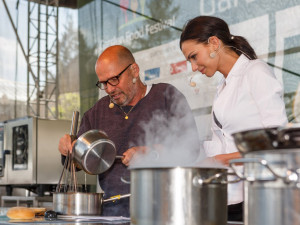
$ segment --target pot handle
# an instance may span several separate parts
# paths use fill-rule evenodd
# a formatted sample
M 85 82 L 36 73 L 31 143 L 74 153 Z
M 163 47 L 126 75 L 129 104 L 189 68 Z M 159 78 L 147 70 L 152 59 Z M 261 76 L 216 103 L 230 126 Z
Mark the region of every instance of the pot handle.
M 193 183 L 196 187 L 200 187 L 204 184 L 211 184 L 212 182 L 212 181 L 216 180 L 221 177 L 230 175 L 237 176 L 235 173 L 224 172 L 226 173 L 217 173 L 214 175 L 205 179 L 201 178 L 201 176 L 195 176 L 193 179 Z M 221 184 L 236 183 L 242 180 L 238 177 L 237 179 L 228 181 L 220 181 Z
M 227 180 L 227 182 L 224 181 L 224 183 L 228 183 L 228 184 L 240 182 L 241 181 L 240 177 L 237 176 L 236 173 L 232 172 L 227 172 L 227 177 L 229 175 L 237 177 L 235 180 Z
M 299 135 L 300 133 L 300 126 L 298 125 L 293 124 L 289 124 L 288 126 L 282 127 L 278 129 L 278 138 L 279 142 L 281 142 L 284 147 L 286 143 L 287 144 L 297 147 L 299 145 L 300 141 Z
M 241 180 L 245 180 L 250 182 L 259 181 L 263 182 L 270 181 L 274 181 L 278 179 L 281 179 L 283 182 L 288 183 L 294 182 L 295 183 L 297 182 L 299 178 L 297 173 L 293 172 L 294 171 L 288 170 L 286 172 L 286 176 L 284 176 L 280 175 L 273 170 L 268 163 L 268 161 L 263 159 L 257 158 L 239 158 L 241 159 L 236 159 L 230 160 L 229 164 L 232 169 Z M 263 166 L 271 172 L 274 177 L 269 179 L 258 179 L 254 177 L 248 177 L 243 174 L 236 169 L 235 164 L 241 164 L 252 163 L 258 163 Z

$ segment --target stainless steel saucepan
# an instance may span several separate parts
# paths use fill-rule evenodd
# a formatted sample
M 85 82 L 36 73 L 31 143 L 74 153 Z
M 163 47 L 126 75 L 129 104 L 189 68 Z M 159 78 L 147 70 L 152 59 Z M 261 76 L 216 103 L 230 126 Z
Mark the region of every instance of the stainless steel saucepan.
M 53 210 L 57 213 L 65 215 L 72 215 L 76 216 L 83 215 L 101 215 L 102 211 L 103 203 L 118 200 L 118 199 L 130 197 L 130 194 L 113 196 L 113 197 L 107 199 L 103 199 L 103 193 L 93 193 L 75 192 L 71 192 L 61 193 L 57 192 L 53 194 Z
M 89 130 L 80 136 L 77 140 L 74 146 L 74 159 L 76 166 L 85 171 L 86 173 L 94 175 L 100 174 L 104 172 L 110 168 L 116 159 L 120 159 L 124 156 L 116 156 L 116 149 L 115 145 L 108 137 L 103 131 L 97 130 Z
M 294 124 L 284 127 L 276 127 L 257 129 L 250 130 L 239 132 L 232 134 L 236 145 L 239 151 L 243 154 L 256 151 L 267 150 L 283 149 L 283 148 L 287 149 L 298 148 L 300 147 L 300 124 Z

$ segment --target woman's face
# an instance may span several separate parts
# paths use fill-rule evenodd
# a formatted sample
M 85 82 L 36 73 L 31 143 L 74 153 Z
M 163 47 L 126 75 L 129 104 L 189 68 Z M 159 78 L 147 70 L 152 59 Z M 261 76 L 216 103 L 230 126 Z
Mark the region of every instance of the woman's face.
M 212 58 L 210 57 L 210 53 L 214 52 L 213 46 L 209 44 L 197 43 L 196 41 L 192 40 L 188 40 L 183 42 L 181 48 L 182 48 L 182 52 L 186 59 L 189 63 L 190 61 L 193 72 L 198 71 L 204 74 L 208 77 L 212 77 L 215 73 L 217 70 L 217 62 L 216 58 L 218 58 L 219 57 Z

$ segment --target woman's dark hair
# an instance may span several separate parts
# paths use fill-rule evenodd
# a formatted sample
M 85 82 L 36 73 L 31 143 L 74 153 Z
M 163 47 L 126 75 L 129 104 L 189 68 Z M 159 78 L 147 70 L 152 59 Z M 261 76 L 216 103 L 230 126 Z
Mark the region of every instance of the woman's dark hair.
M 222 41 L 225 46 L 232 47 L 230 48 L 240 56 L 243 52 L 249 59 L 256 59 L 257 57 L 255 52 L 248 42 L 244 37 L 238 36 L 234 36 L 230 34 L 229 28 L 226 22 L 220 18 L 208 16 L 199 16 L 187 22 L 184 28 L 180 38 L 180 49 L 184 41 L 190 40 L 194 40 L 200 43 L 208 43 L 208 39 L 212 36 L 216 36 Z

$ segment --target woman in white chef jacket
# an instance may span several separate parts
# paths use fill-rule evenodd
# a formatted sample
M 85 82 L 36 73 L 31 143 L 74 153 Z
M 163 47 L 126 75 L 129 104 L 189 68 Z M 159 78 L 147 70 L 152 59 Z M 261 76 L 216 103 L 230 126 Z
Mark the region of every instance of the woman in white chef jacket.
M 212 140 L 204 143 L 204 148 L 207 156 L 212 157 L 223 164 L 228 165 L 229 160 L 241 157 L 235 145 L 231 134 L 237 132 L 245 130 L 285 125 L 287 120 L 283 98 L 283 90 L 282 86 L 266 63 L 261 60 L 257 59 L 255 52 L 246 39 L 240 36 L 235 36 L 230 33 L 228 26 L 225 21 L 219 18 L 207 16 L 199 16 L 189 21 L 186 25 L 181 35 L 180 42 L 180 47 L 185 57 L 191 64 L 193 71 L 198 71 L 210 78 L 218 71 L 223 74 L 224 78 L 218 87 L 213 105 L 212 116 Z M 239 221 L 243 221 L 243 183 L 239 182 L 240 183 L 228 185 L 228 220 Z

